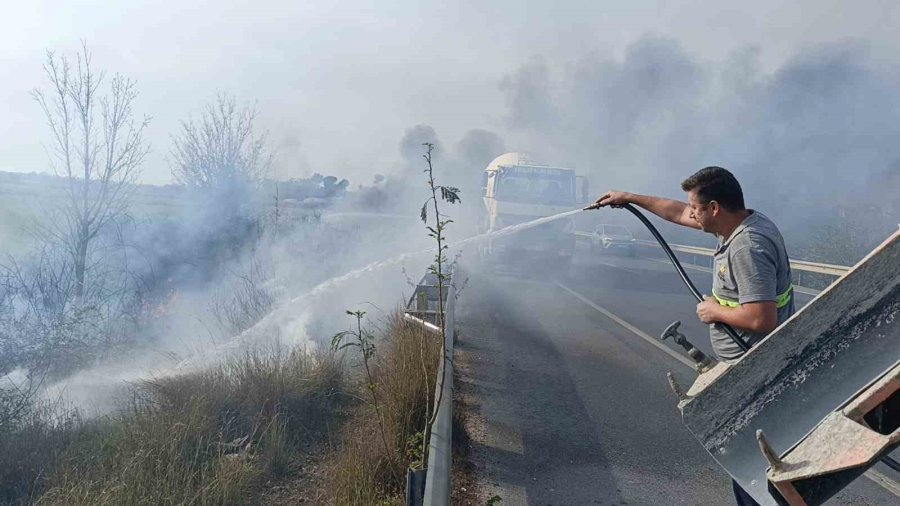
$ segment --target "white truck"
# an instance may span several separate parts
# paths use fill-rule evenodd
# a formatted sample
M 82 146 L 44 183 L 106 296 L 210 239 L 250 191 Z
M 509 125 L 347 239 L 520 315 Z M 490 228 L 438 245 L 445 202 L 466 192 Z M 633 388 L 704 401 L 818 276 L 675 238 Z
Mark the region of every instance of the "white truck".
M 589 187 L 585 178 L 577 175 L 573 169 L 556 167 L 541 164 L 520 153 L 506 153 L 494 159 L 483 172 L 482 189 L 485 213 L 480 227 L 482 232 L 492 232 L 506 227 L 565 212 L 584 205 L 588 198 Z M 575 249 L 574 226 L 571 219 L 561 219 L 538 226 L 513 235 L 484 241 L 480 251 L 482 259 L 493 265 L 501 265 L 512 268 L 526 266 L 530 262 L 539 262 L 545 267 L 567 269 Z

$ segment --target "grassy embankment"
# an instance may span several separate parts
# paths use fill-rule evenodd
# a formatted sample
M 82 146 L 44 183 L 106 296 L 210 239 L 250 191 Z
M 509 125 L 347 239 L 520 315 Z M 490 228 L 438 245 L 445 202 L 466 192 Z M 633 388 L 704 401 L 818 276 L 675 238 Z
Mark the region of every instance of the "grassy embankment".
M 144 382 L 134 388 L 133 400 L 116 415 L 89 421 L 57 409 L 34 407 L 14 424 L 0 431 L 0 503 L 25 504 L 282 504 L 304 502 L 336 504 L 401 504 L 406 468 L 417 463 L 426 402 L 431 402 L 423 368 L 433 382 L 440 348 L 436 340 L 394 316 L 382 332 L 373 364 L 373 377 L 378 393 L 388 449 L 377 435 L 380 422 L 366 396 L 368 385 L 357 369 L 355 357 L 340 357 L 331 352 L 265 351 L 250 353 L 210 370 Z

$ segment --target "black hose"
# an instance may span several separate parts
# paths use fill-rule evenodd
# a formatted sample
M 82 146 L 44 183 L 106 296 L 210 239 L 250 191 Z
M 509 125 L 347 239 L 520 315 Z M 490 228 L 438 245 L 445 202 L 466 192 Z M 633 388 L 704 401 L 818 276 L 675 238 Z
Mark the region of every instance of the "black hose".
M 667 256 L 674 266 L 682 280 L 698 302 L 702 302 L 704 298 L 690 279 L 679 261 L 667 243 L 652 223 L 639 211 L 631 204 L 626 203 L 620 206 L 635 215 L 649 230 L 663 249 Z M 726 333 L 734 342 L 738 346 L 745 352 L 750 349 L 749 345 L 743 340 L 731 326 L 723 323 L 716 323 L 715 326 Z

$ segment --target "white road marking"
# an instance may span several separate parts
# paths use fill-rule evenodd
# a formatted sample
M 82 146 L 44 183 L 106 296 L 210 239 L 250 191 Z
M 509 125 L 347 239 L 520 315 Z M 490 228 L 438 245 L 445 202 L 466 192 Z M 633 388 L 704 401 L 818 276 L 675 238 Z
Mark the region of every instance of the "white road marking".
M 582 295 L 561 283 L 557 281 L 555 284 L 575 297 L 587 305 L 600 312 L 620 325 L 651 344 L 693 370 L 695 370 L 694 364 L 684 357 L 663 344 L 657 339 L 652 337 L 633 325 L 622 319 L 603 307 L 591 301 Z M 877 470 L 872 467 L 863 474 L 870 480 L 896 496 L 900 498 L 900 483 Z
M 631 269 L 610 263 L 602 261 L 598 261 L 599 264 L 619 269 L 623 270 L 635 275 L 639 274 L 639 272 L 632 269 Z
M 557 281 L 556 285 L 580 300 L 584 303 L 603 314 L 607 317 L 638 336 L 688 367 L 695 370 L 693 362 L 671 349 L 659 340 L 645 333 L 638 328 L 617 316 L 605 308 L 596 304 L 577 292 Z
M 879 485 L 896 496 L 900 498 L 900 483 L 877 470 L 873 468 L 866 471 L 865 476 L 875 483 Z

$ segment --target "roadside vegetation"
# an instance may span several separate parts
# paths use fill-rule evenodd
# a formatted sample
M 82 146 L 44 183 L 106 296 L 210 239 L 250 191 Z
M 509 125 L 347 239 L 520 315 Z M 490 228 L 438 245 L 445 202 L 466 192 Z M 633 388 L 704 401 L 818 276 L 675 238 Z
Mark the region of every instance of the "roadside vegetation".
M 422 434 L 440 349 L 438 341 L 404 322 L 397 312 L 377 323 L 359 318 L 355 332 L 365 345 L 337 350 L 281 345 L 277 334 L 218 365 L 169 373 L 133 382 L 109 413 L 95 417 L 46 393 L 46 386 L 91 367 L 125 360 L 165 338 L 167 317 L 188 291 L 208 317 L 209 344 L 219 343 L 255 326 L 284 294 L 276 290 L 295 276 L 313 284 L 335 275 L 320 266 L 349 253 L 323 244 L 344 244 L 347 233 L 319 222 L 320 210 L 344 196 L 350 182 L 329 175 L 275 182 L 266 178 L 272 159 L 265 133 L 255 127 L 256 110 L 223 93 L 181 125 L 170 151 L 176 185 L 166 190 L 163 214 L 133 214 L 143 161 L 150 149 L 142 137 L 150 119 L 136 113 L 137 83 L 97 69 L 85 44 L 73 59 L 49 53 L 45 67 L 46 87 L 33 95 L 49 126 L 49 152 L 56 175 L 37 178 L 36 195 L 48 184 L 54 197 L 32 210 L 34 219 L 21 220 L 28 246 L 0 259 L 0 504 L 292 504 L 298 502 L 353 504 L 400 501 L 407 468 L 421 465 Z
M 428 380 L 436 376 L 441 344 L 432 336 L 426 335 L 422 327 L 403 320 L 398 312 L 387 323 L 388 330 L 378 344 L 379 348 L 371 365 L 371 381 L 362 373 L 349 388 L 359 400 L 341 431 L 335 447 L 326 460 L 328 478 L 325 486 L 329 504 L 365 505 L 374 504 L 404 504 L 404 490 L 407 468 L 420 468 L 423 464 L 422 446 L 427 402 L 433 402 L 433 383 Z M 370 400 L 362 401 L 372 390 L 379 392 L 379 409 L 375 410 Z M 385 442 L 378 436 L 379 427 L 384 429 Z
M 262 485 L 289 472 L 294 458 L 321 439 L 340 414 L 342 370 L 333 354 L 275 349 L 252 352 L 207 371 L 143 382 L 134 392 L 134 398 L 119 414 L 73 428 L 76 434 L 46 479 L 44 492 L 37 498 L 36 504 L 250 504 Z
M 47 386 L 98 365 L 127 361 L 166 337 L 166 319 L 189 292 L 192 304 L 206 312 L 209 344 L 218 344 L 254 327 L 285 295 L 277 290 L 296 276 L 313 285 L 335 274 L 320 267 L 348 252 L 322 244 L 345 244 L 348 239 L 319 220 L 319 211 L 344 195 L 350 183 L 329 175 L 277 182 L 265 178 L 272 160 L 265 134 L 255 128 L 256 111 L 225 94 L 216 97 L 174 135 L 170 156 L 177 185 L 165 190 L 165 214 L 133 214 L 142 162 L 150 149 L 142 137 L 149 120 L 136 114 L 137 83 L 96 70 L 86 44 L 73 60 L 49 53 L 45 67 L 48 90 L 35 89 L 34 97 L 49 126 L 50 153 L 57 176 L 48 180 L 55 192 L 48 213 L 27 221 L 28 248 L 0 259 L 0 504 L 80 505 L 159 504 L 402 504 L 407 470 L 424 466 L 428 428 L 433 420 L 434 382 L 443 350 L 439 338 L 404 320 L 399 310 L 373 321 L 357 311 L 347 332 L 337 335 L 331 348 L 279 345 L 284 336 L 272 335 L 215 365 L 174 370 L 132 382 L 106 414 L 96 417 L 47 393 Z M 429 148 L 426 157 L 433 212 L 429 232 L 438 244 L 432 271 L 443 284 L 447 270 L 443 232 L 450 220 L 438 212 L 438 201 L 457 202 L 456 188 L 435 186 Z M 172 365 L 185 358 L 166 351 Z
M 334 349 L 357 348 L 362 359 L 366 395 L 371 396 L 368 408 L 359 410 L 345 428 L 341 446 L 331 465 L 328 495 L 334 504 L 405 504 L 402 487 L 409 471 L 426 468 L 431 430 L 437 416 L 437 407 L 450 399 L 444 399 L 431 380 L 441 371 L 440 382 L 445 380 L 443 368 L 439 369 L 440 362 L 450 360 L 443 344 L 446 338 L 445 301 L 444 287 L 451 283 L 452 262 L 447 259 L 446 230 L 453 221 L 441 209 L 441 203 L 454 204 L 460 201 L 458 188 L 440 185 L 436 182 L 433 162 L 434 144 L 424 143 L 425 174 L 430 195 L 421 206 L 420 216 L 428 236 L 433 240 L 435 254 L 427 272 L 436 280 L 437 296 L 437 311 L 434 323 L 441 329 L 436 336 L 419 324 L 408 322 L 397 316 L 391 322 L 389 336 L 381 345 L 386 348 L 384 353 L 376 355 L 376 346 L 373 334 L 362 327 L 362 311 L 346 311 L 356 319 L 356 329 L 334 335 L 332 343 Z M 381 445 L 372 437 L 366 438 L 365 434 L 375 428 L 381 432 Z
M 88 421 L 59 405 L 32 406 L 0 434 L 0 503 L 64 505 L 125 504 L 284 504 L 299 500 L 333 504 L 402 504 L 407 468 L 420 466 L 425 399 L 433 400 L 425 378 L 436 376 L 440 344 L 395 312 L 378 332 L 378 353 L 372 356 L 369 375 L 362 372 L 357 354 L 277 348 L 249 352 L 212 369 L 145 381 L 134 387 L 132 398 L 115 414 Z M 379 392 L 379 412 L 374 411 L 368 396 L 373 389 Z M 422 345 L 426 345 L 426 371 L 422 370 Z M 384 429 L 384 441 L 377 434 L 380 427 Z

